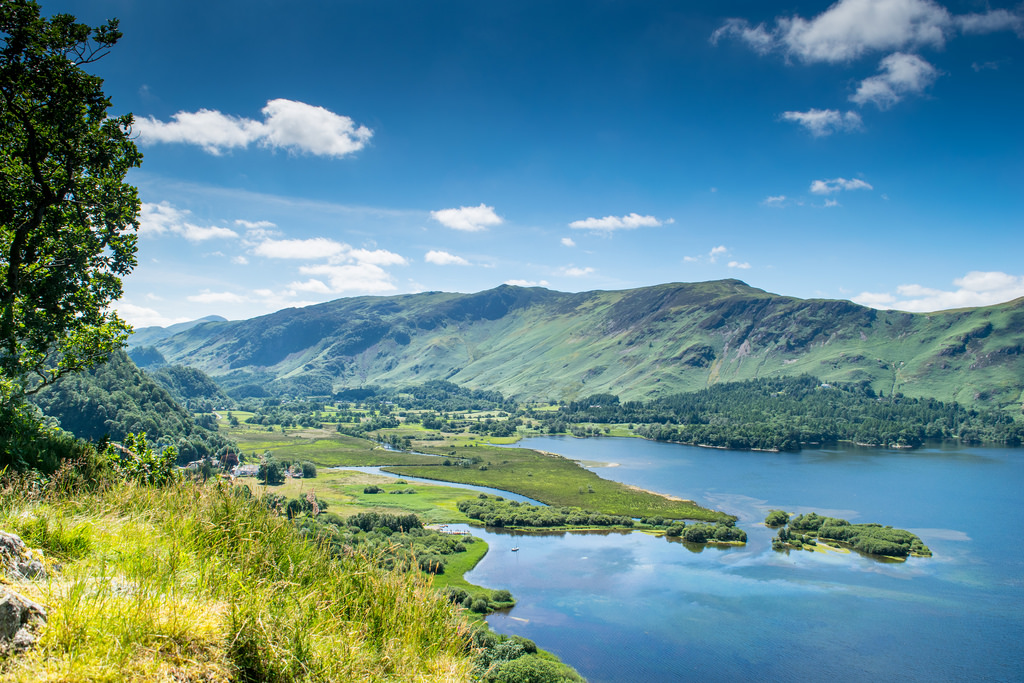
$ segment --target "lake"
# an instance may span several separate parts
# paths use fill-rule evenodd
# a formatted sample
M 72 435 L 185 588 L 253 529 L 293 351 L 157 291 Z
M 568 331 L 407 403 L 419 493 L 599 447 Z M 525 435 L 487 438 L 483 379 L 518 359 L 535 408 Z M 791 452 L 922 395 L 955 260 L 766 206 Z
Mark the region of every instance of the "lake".
M 750 537 L 746 547 L 700 549 L 638 533 L 525 535 L 472 530 L 490 543 L 491 551 L 466 578 L 480 585 L 511 590 L 519 602 L 512 611 L 487 618 L 496 631 L 529 637 L 576 668 L 593 683 L 620 681 L 777 681 L 809 680 L 858 681 L 897 678 L 913 681 L 1024 681 L 1024 524 L 1024 449 L 943 447 L 903 451 L 851 447 L 807 450 L 800 453 L 739 452 L 615 438 L 537 437 L 516 444 L 581 460 L 619 464 L 595 469 L 602 477 L 681 497 L 734 514 Z M 936 556 L 884 563 L 855 553 L 777 552 L 769 547 L 774 531 L 759 525 L 773 507 L 795 513 L 813 511 L 858 522 L 877 522 L 914 531 Z

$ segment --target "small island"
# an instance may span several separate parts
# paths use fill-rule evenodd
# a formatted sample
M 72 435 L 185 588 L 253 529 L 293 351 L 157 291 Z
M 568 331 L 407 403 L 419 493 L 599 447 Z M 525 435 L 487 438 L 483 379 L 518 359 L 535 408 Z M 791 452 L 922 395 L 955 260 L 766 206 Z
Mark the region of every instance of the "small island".
M 697 544 L 744 544 L 748 538 L 746 532 L 735 526 L 735 520 L 730 518 L 715 523 L 687 522 L 683 520 L 658 517 L 645 517 L 635 520 L 627 516 L 601 514 L 576 507 L 535 505 L 480 493 L 477 498 L 459 501 L 457 508 L 471 520 L 487 527 L 508 528 L 527 532 L 534 531 L 570 530 L 575 531 L 598 530 L 644 531 Z
M 933 552 L 916 535 L 908 531 L 874 523 L 852 524 L 844 519 L 822 516 L 813 512 L 792 517 L 783 510 L 771 510 L 766 517 L 765 526 L 779 529 L 778 535 L 772 541 L 772 549 L 779 550 L 814 548 L 820 541 L 826 541 L 873 556 L 905 560 L 908 556 L 931 557 Z

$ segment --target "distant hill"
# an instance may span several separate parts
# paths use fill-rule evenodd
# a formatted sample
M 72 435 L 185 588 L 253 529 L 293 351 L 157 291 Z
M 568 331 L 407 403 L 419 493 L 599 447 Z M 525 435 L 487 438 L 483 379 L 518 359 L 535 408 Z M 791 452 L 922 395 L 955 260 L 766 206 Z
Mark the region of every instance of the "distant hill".
M 169 362 L 198 367 L 227 387 L 245 385 L 267 393 L 317 394 L 370 384 L 393 385 L 444 379 L 470 388 L 493 390 L 521 399 L 564 400 L 606 391 L 629 401 L 700 389 L 718 383 L 762 377 L 810 374 L 827 381 L 863 383 L 884 396 L 896 393 L 1018 410 L 1024 388 L 1024 299 L 994 306 L 920 314 L 876 310 L 841 300 L 801 299 L 768 293 L 734 279 L 690 284 L 675 283 L 629 290 L 568 293 L 506 285 L 472 295 L 434 292 L 386 297 L 354 297 L 240 321 L 206 322 L 156 340 L 149 340 Z
M 211 315 L 196 320 L 174 324 L 167 327 L 151 326 L 138 329 L 129 337 L 129 346 L 138 347 L 151 345 L 158 341 L 178 333 L 183 332 L 203 323 L 212 322 L 225 322 L 226 318 L 216 315 Z

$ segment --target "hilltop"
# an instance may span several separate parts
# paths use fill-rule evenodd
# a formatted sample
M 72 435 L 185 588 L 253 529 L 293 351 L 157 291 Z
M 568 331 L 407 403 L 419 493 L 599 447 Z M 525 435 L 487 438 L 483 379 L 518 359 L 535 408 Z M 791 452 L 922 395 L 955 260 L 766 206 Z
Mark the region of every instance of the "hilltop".
M 165 336 L 151 333 L 143 338 L 170 362 L 202 369 L 235 395 L 320 395 L 370 384 L 393 385 L 443 379 L 471 388 L 493 390 L 521 400 L 567 400 L 599 392 L 613 393 L 626 400 L 656 398 L 726 382 L 756 378 L 810 374 L 829 382 L 862 383 L 881 395 L 896 393 L 995 408 L 1019 408 L 1024 384 L 1024 299 L 994 306 L 927 313 L 880 311 L 847 301 L 779 296 L 734 279 L 696 283 L 674 283 L 628 290 L 569 293 L 504 285 L 474 294 L 432 292 L 384 297 L 352 297 L 240 321 L 203 321 Z

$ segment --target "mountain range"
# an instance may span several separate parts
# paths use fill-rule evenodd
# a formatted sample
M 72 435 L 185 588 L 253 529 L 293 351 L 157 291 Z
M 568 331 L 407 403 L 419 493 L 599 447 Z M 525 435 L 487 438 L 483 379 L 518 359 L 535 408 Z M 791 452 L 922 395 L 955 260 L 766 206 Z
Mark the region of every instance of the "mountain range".
M 161 333 L 151 328 L 131 339 L 130 345 L 152 344 L 169 362 L 200 368 L 228 388 L 274 393 L 318 394 L 375 384 L 397 386 L 441 378 L 470 388 L 496 390 L 521 400 L 566 400 L 597 393 L 613 393 L 625 400 L 651 398 L 754 377 L 810 374 L 826 382 L 863 383 L 885 396 L 895 393 L 1019 411 L 1024 387 L 1024 298 L 993 306 L 926 313 L 875 310 L 847 301 L 779 296 L 732 279 L 697 283 L 674 283 L 628 290 L 570 293 L 505 285 L 473 294 L 433 292 L 382 297 L 352 297 L 240 321 L 206 320 Z

